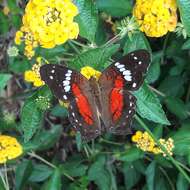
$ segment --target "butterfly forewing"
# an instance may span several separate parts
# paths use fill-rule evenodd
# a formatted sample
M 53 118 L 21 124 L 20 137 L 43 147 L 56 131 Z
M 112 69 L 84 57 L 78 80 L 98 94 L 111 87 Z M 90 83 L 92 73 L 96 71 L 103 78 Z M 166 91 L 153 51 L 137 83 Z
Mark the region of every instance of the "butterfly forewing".
M 72 91 L 72 84 L 76 82 L 79 85 L 88 85 L 88 80 L 82 75 L 78 72 L 68 68 L 64 66 L 53 64 L 46 64 L 41 67 L 40 70 L 41 79 L 47 84 L 54 94 L 59 100 L 65 100 L 63 101 L 72 100 L 74 97 Z
M 48 85 L 50 89 L 55 95 L 59 99 L 65 101 L 69 101 L 69 119 L 72 124 L 76 130 L 81 132 L 82 136 L 85 140 L 89 140 L 94 138 L 101 133 L 101 127 L 100 120 L 98 114 L 94 96 L 91 92 L 91 88 L 88 80 L 82 75 L 78 72 L 63 66 L 51 64 L 47 64 L 40 68 L 40 74 L 43 81 Z
M 103 108 L 102 112 L 102 116 L 105 126 L 108 131 L 112 131 L 116 133 L 124 133 L 128 130 L 126 128 L 135 113 L 135 104 L 136 100 L 134 96 L 129 93 L 128 90 L 131 91 L 139 89 L 143 81 L 143 74 L 146 73 L 150 61 L 150 57 L 149 53 L 145 50 L 138 50 L 133 52 L 132 52 L 127 55 L 120 60 L 112 64 L 106 69 L 103 72 L 99 79 L 99 83 L 101 90 L 102 104 L 102 108 Z

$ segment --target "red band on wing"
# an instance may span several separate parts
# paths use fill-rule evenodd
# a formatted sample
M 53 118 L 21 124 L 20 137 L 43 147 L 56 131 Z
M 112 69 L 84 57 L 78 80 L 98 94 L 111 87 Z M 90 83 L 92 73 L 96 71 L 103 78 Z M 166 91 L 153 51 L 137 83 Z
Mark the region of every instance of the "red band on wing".
M 119 119 L 122 113 L 123 105 L 123 94 L 121 94 L 121 90 L 124 84 L 123 78 L 121 76 L 117 76 L 117 77 L 114 83 L 114 88 L 112 90 L 110 94 L 110 109 L 113 116 L 113 121 L 115 121 Z
M 75 84 L 72 84 L 72 89 L 74 96 L 75 94 L 76 100 L 76 101 L 79 112 L 87 124 L 92 125 L 93 123 L 92 117 L 92 113 L 90 107 L 90 106 L 87 99 L 82 93 L 80 89 L 77 85 L 78 84 L 73 83 Z

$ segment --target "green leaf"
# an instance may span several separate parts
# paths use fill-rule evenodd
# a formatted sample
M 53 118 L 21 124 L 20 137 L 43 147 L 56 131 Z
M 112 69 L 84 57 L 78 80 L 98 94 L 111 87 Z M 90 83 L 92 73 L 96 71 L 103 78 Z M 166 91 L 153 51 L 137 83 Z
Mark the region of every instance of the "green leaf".
M 29 177 L 31 174 L 33 168 L 32 163 L 30 160 L 26 160 L 24 161 L 23 161 L 17 166 L 15 174 L 15 188 L 16 190 L 20 190 L 24 189 L 25 186 L 27 182 Z
M 174 150 L 174 154 L 177 155 L 183 156 L 184 155 L 189 155 L 190 151 L 190 145 L 189 147 L 190 137 L 190 129 L 187 128 L 183 129 L 183 127 L 177 131 L 174 135 L 170 135 L 171 137 L 174 141 L 174 146 L 175 144 Z
M 151 52 L 151 49 L 149 43 L 146 38 L 142 32 L 139 32 L 134 34 L 133 33 L 132 38 L 127 38 L 127 40 L 126 41 L 123 50 L 124 48 L 124 54 L 126 54 L 132 51 L 140 49 L 145 49 Z
M 85 52 L 80 55 L 76 56 L 72 62 L 72 66 L 76 69 L 81 70 L 79 69 L 85 66 L 90 66 L 94 68 L 99 70 L 103 69 L 109 65 L 106 63 L 113 54 L 118 50 L 119 46 L 120 45 L 113 45 L 113 46 L 101 48 L 97 48 L 91 49 Z
M 189 188 L 189 184 L 187 180 L 185 179 L 181 173 L 179 173 L 178 176 L 176 184 L 177 190 L 188 190 Z
M 53 172 L 52 168 L 51 168 L 46 165 L 41 164 L 38 164 L 34 165 L 34 167 L 29 179 L 29 181 L 34 182 L 41 182 L 45 180 L 50 176 L 51 176 L 52 172 Z
M 179 97 L 183 94 L 184 90 L 184 86 L 183 86 L 185 82 L 185 79 L 181 76 L 167 76 L 160 84 L 158 88 L 158 90 L 165 94 L 166 96 Z
M 80 37 L 81 36 L 87 39 L 91 42 L 94 42 L 95 38 L 95 36 L 98 24 L 98 13 L 97 8 L 95 4 L 92 0 L 81 0 L 79 1 L 75 0 L 74 2 L 77 6 L 79 10 L 79 15 L 75 17 L 76 22 L 79 24 Z
M 100 190 L 110 190 L 110 185 L 111 181 L 110 176 L 108 171 L 105 167 L 106 160 L 104 156 L 99 156 L 94 163 L 93 163 L 89 169 L 88 174 L 88 176 L 89 180 L 94 181 L 96 183 Z
M 155 176 L 156 162 L 154 161 L 152 162 L 151 162 L 147 168 L 145 174 L 146 172 L 146 178 L 148 190 L 154 190 L 154 182 Z
M 62 117 L 63 118 L 68 116 L 68 111 L 66 107 L 62 106 L 60 104 L 56 105 L 53 109 L 52 107 L 51 113 L 53 116 L 58 117 Z
M 98 0 L 96 1 L 98 9 L 101 11 L 103 11 L 114 17 L 121 17 L 126 16 L 131 13 L 132 9 L 132 3 L 128 0 Z
M 177 3 L 180 13 L 181 20 L 183 24 L 188 35 L 189 37 L 190 35 L 190 21 L 189 23 L 190 17 L 190 1 L 188 0 L 177 0 Z
M 119 154 L 119 153 L 115 155 L 115 158 L 121 161 L 128 162 L 132 162 L 139 159 L 143 158 L 144 154 L 144 152 L 143 152 L 139 149 L 135 147 L 133 147 L 128 149 L 127 149 L 125 154 Z
M 4 15 L 2 11 L 0 11 L 0 27 L 1 25 L 0 30 L 0 34 L 4 34 L 8 32 L 10 24 L 9 23 L 8 17 Z
M 26 142 L 30 140 L 36 131 L 36 130 L 40 128 L 42 120 L 43 113 L 36 105 L 36 103 L 34 97 L 30 97 L 25 103 L 22 109 L 21 116 L 21 126 L 22 130 L 24 133 L 24 141 Z
M 44 130 L 42 130 L 36 135 L 34 137 L 31 141 L 28 142 L 23 144 L 24 150 L 26 152 L 33 150 L 44 150 L 52 147 L 59 139 L 62 133 L 62 127 L 59 125 L 55 125 L 49 130 L 42 129 Z
M 43 96 L 48 98 L 51 97 L 51 94 L 49 90 L 45 85 L 43 88 L 36 92 L 30 97 L 26 100 L 22 109 L 21 114 L 21 128 L 24 134 L 24 141 L 26 142 L 30 140 L 38 129 L 40 129 L 43 117 L 44 110 L 40 110 L 39 106 L 36 104 L 36 100 L 38 97 L 39 96 Z
M 159 78 L 160 74 L 160 62 L 162 54 L 162 52 L 157 52 L 159 53 L 153 54 L 153 57 L 152 62 L 148 70 L 146 77 L 146 79 L 148 83 L 152 83 L 154 82 Z
M 53 173 L 50 179 L 46 184 L 44 190 L 61 190 L 61 173 L 59 168 L 56 168 Z
M 136 169 L 134 164 L 130 163 L 130 164 L 125 162 L 122 170 L 124 175 L 124 179 L 126 190 L 129 190 L 133 188 L 138 182 L 140 178 L 140 174 Z
M 6 190 L 6 189 L 1 177 L 0 178 L 0 190 Z
M 10 71 L 12 71 L 16 73 L 24 73 L 25 71 L 30 69 L 31 67 L 31 63 L 26 59 L 22 59 L 24 60 L 17 59 L 12 61 L 10 57 L 9 62 L 9 67 Z
M 70 161 L 70 162 L 60 165 L 62 175 L 63 174 L 65 173 L 73 177 L 80 177 L 85 175 L 88 168 L 89 167 L 85 165 L 80 163 L 79 161 L 73 162 L 74 161 Z
M 76 140 L 77 150 L 80 151 L 81 151 L 82 147 L 82 139 L 81 134 L 82 133 L 78 132 L 76 134 Z
M 182 119 L 186 119 L 188 117 L 188 113 L 187 113 L 188 111 L 184 103 L 181 99 L 173 97 L 167 97 L 165 100 L 166 105 L 169 111 L 174 114 L 179 118 Z
M 168 125 L 170 124 L 166 117 L 166 116 L 163 110 L 158 98 L 157 97 L 148 87 L 146 83 L 144 83 L 140 89 L 138 91 L 134 92 L 135 97 L 136 95 L 137 101 L 137 111 L 140 116 L 149 120 L 154 121 L 154 122 Z
M 11 77 L 13 75 L 10 74 L 0 73 L 0 90 L 3 90 L 4 88 L 7 84 L 7 83 Z
M 185 50 L 190 49 L 190 39 L 186 39 L 188 40 L 183 44 L 182 49 Z

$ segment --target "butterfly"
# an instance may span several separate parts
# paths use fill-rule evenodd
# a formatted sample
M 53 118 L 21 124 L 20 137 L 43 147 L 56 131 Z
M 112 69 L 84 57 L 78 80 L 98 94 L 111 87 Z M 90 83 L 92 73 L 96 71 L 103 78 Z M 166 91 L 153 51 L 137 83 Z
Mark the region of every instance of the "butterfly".
M 81 133 L 84 140 L 88 141 L 95 138 L 104 132 L 109 132 L 117 134 L 129 134 L 131 130 L 129 126 L 135 113 L 136 99 L 129 91 L 134 91 L 139 89 L 143 82 L 144 75 L 148 68 L 150 61 L 150 54 L 145 50 L 142 49 L 131 52 L 119 60 L 109 66 L 102 73 L 97 81 L 93 76 L 89 80 L 83 76 L 80 72 L 58 64 L 48 64 L 41 66 L 40 71 L 41 78 L 59 100 L 69 102 L 68 113 L 69 111 L 69 119 L 74 128 Z

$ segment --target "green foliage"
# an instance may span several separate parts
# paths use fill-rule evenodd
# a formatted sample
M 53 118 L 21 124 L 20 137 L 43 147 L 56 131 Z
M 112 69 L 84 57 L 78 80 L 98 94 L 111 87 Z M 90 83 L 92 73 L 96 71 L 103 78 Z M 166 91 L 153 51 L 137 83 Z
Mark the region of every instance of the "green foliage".
M 179 29 L 177 34 L 170 32 L 166 35 L 159 38 L 151 38 L 145 35 L 138 27 L 131 32 L 132 35 L 120 35 L 121 29 L 116 27 L 115 23 L 120 23 L 124 20 L 133 20 L 137 24 L 132 16 L 135 1 L 129 0 L 73 0 L 80 13 L 73 19 L 79 24 L 79 37 L 49 49 L 38 46 L 34 49 L 36 55 L 29 60 L 24 54 L 25 44 L 16 45 L 14 41 L 15 33 L 22 26 L 22 17 L 27 2 L 22 0 L 18 1 L 9 0 L 0 2 L 0 66 L 1 70 L 0 77 L 0 134 L 8 135 L 16 138 L 23 148 L 23 154 L 13 160 L 7 161 L 6 165 L 1 164 L 0 177 L 0 190 L 14 189 L 19 190 L 88 190 L 141 190 L 190 190 L 190 151 L 189 147 L 190 137 L 190 56 L 189 52 L 190 48 L 190 0 L 177 0 Z M 89 142 L 84 142 L 80 133 L 75 131 L 68 119 L 68 113 L 67 104 L 61 105 L 46 86 L 36 87 L 23 79 L 25 71 L 30 70 L 35 63 L 37 57 L 42 57 L 50 63 L 61 64 L 78 71 L 85 66 L 89 66 L 101 72 L 113 62 L 130 52 L 138 49 L 146 49 L 150 53 L 151 62 L 145 77 L 145 81 L 138 91 L 131 92 L 137 99 L 136 114 L 132 122 L 132 134 L 120 136 L 104 132 L 94 140 Z M 173 138 L 175 147 L 172 154 L 165 157 L 161 154 L 155 154 L 141 150 L 133 141 L 132 137 L 136 131 L 147 131 L 154 140 Z M 18 47 L 18 55 L 11 57 L 6 51 L 13 46 Z M 5 14 L 3 9 L 6 5 L 10 10 L 9 14 Z M 142 139 L 141 144 L 149 146 L 150 142 L 146 144 Z M 183 38 L 185 32 L 188 39 Z M 0 160 L 2 152 L 0 145 Z
M 130 1 L 128 0 L 97 0 L 97 5 L 99 10 L 105 12 L 110 15 L 114 17 L 121 17 L 126 16 L 131 13 L 132 9 L 132 6 Z
M 162 108 L 160 102 L 159 104 L 159 100 L 155 94 L 151 91 L 146 83 L 144 83 L 142 87 L 136 92 L 133 94 L 136 96 L 137 100 L 137 110 L 138 114 L 139 114 L 143 117 L 149 120 L 159 123 L 168 125 L 170 124 L 166 117 L 164 112 Z

